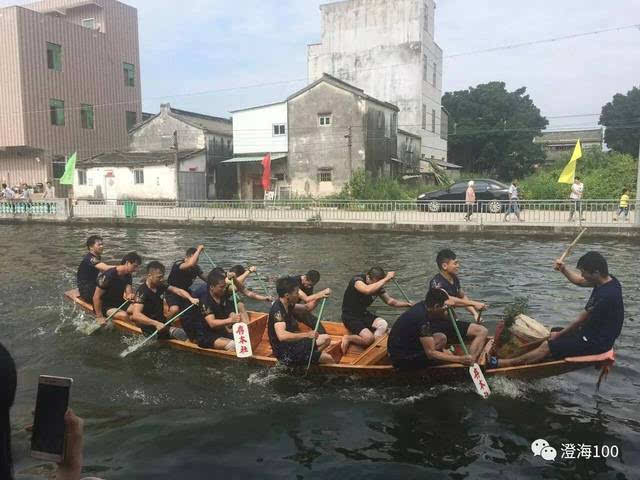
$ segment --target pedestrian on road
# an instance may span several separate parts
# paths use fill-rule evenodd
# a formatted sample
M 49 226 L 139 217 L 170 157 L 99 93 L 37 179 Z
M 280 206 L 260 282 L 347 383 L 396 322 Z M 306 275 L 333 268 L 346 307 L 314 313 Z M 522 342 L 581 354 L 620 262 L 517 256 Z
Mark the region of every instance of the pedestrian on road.
M 509 203 L 507 211 L 504 218 L 505 222 L 509 221 L 509 216 L 514 213 L 519 221 L 523 221 L 520 216 L 520 209 L 518 201 L 519 199 L 518 181 L 514 179 L 512 182 L 508 192 L 509 194 Z
M 624 188 L 620 199 L 618 212 L 617 213 L 613 220 L 617 221 L 624 212 L 624 221 L 628 221 L 629 209 L 629 204 L 630 198 L 628 194 L 628 189 Z
M 580 177 L 576 176 L 573 184 L 571 188 L 570 198 L 572 201 L 570 214 L 569 221 L 573 221 L 573 216 L 576 211 L 578 211 L 578 214 L 581 221 L 585 221 L 585 218 L 583 218 L 582 203 L 582 199 L 584 192 L 584 184 L 580 181 Z
M 54 199 L 56 196 L 55 192 L 55 188 L 52 185 L 51 181 L 47 181 L 45 190 L 43 198 L 46 199 Z
M 13 200 L 15 197 L 15 192 L 9 187 L 8 187 L 6 183 L 3 183 L 2 186 L 2 193 L 1 191 L 2 197 L 6 200 Z
M 465 202 L 466 210 L 465 221 L 471 221 L 471 216 L 473 212 L 473 209 L 476 202 L 476 196 L 474 188 L 474 181 L 472 180 L 468 182 L 468 187 L 466 191 L 466 195 Z

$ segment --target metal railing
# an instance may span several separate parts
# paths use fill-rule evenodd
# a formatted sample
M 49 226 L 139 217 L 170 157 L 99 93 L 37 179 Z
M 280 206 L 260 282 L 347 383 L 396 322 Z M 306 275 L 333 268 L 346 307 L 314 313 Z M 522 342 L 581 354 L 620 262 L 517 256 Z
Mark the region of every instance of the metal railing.
M 47 201 L 43 200 L 28 200 L 16 199 L 14 200 L 4 200 L 0 201 L 0 218 L 23 217 L 55 217 L 66 216 L 66 199 L 59 199 Z
M 256 201 L 94 201 L 77 201 L 72 208 L 72 216 L 84 218 L 126 218 L 192 220 L 208 221 L 295 222 L 311 223 L 332 222 L 396 224 L 452 224 L 470 222 L 482 225 L 509 224 L 521 222 L 544 225 L 584 224 L 589 225 L 632 225 L 636 209 L 633 205 L 619 216 L 619 202 L 615 200 L 585 200 L 578 202 L 567 200 L 521 201 L 515 203 L 507 201 L 480 201 L 473 205 L 469 214 L 469 206 L 459 201 L 418 202 L 414 201 L 360 201 L 326 200 Z

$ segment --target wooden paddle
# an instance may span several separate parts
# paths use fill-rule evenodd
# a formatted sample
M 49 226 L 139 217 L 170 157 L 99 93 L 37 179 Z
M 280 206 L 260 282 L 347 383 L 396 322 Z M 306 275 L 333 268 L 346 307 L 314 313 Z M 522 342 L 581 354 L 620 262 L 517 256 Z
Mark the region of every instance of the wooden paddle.
M 237 358 L 244 358 L 252 356 L 252 351 L 250 335 L 247 326 L 242 322 L 233 324 L 232 329 L 234 340 Z M 231 279 L 231 286 L 233 302 L 236 315 L 239 315 L 236 289 L 235 285 Z
M 143 341 L 140 343 L 129 347 L 119 354 L 122 359 L 123 358 L 136 351 L 151 340 L 157 336 L 160 331 L 167 327 L 185 313 L 195 306 L 197 306 L 193 304 L 181 312 L 176 315 L 164 324 L 163 329 L 157 330 Z
M 395 278 L 393 278 L 393 280 L 395 284 L 400 291 L 404 297 L 406 302 L 408 303 L 412 303 L 404 291 Z
M 491 391 L 479 365 L 476 363 L 468 369 L 470 374 L 476 388 L 477 393 L 485 399 L 489 397 L 491 393 Z M 448 307 L 447 310 L 451 321 L 465 355 L 470 355 L 464 342 L 459 330 L 451 307 Z
M 209 261 L 211 263 L 212 267 L 212 268 L 216 268 L 216 266 L 215 264 L 211 258 L 206 251 L 206 250 L 202 249 L 204 250 L 202 250 Z
M 587 230 L 587 228 L 584 228 L 578 235 L 572 243 L 570 244 L 562 255 L 559 260 L 562 262 L 566 259 L 578 242 L 582 236 Z
M 314 333 L 317 333 L 323 313 L 326 301 L 326 298 L 323 298 L 318 318 L 314 329 Z M 313 356 L 313 354 L 315 346 L 316 336 L 315 338 L 315 334 L 312 340 L 311 352 L 309 358 L 307 367 L 305 373 L 305 377 L 310 367 Z
M 125 300 L 125 302 L 117 308 L 117 310 L 107 317 L 107 318 L 103 324 L 99 324 L 94 326 L 94 328 L 89 331 L 87 335 L 91 335 L 97 331 L 105 327 L 108 323 L 126 304 L 130 302 L 129 300 Z

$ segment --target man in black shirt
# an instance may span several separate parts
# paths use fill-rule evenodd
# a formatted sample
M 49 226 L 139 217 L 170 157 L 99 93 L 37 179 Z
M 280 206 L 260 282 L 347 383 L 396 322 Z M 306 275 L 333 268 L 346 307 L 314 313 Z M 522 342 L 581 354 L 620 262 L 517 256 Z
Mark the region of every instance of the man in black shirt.
M 344 294 L 342 306 L 342 321 L 351 334 L 343 336 L 341 347 L 343 354 L 346 354 L 351 343 L 367 347 L 373 343 L 376 338 L 380 338 L 387 332 L 388 324 L 385 320 L 366 310 L 374 301 L 376 296 L 381 298 L 387 305 L 398 308 L 412 307 L 411 303 L 398 300 L 388 295 L 384 290 L 384 286 L 395 277 L 395 272 L 385 273 L 381 267 L 374 267 L 366 274 L 356 276 L 351 279 Z
M 167 281 L 168 285 L 184 290 L 188 291 L 197 277 L 206 282 L 206 278 L 198 264 L 199 257 L 204 248 L 202 244 L 195 248 L 189 248 L 186 252 L 185 258 L 177 261 L 173 264 Z M 187 307 L 189 302 L 180 296 L 169 291 L 166 296 L 166 300 L 169 307 L 169 315 L 174 316 L 181 310 Z
M 81 299 L 88 303 L 92 304 L 93 300 L 93 296 L 96 288 L 96 281 L 99 273 L 114 267 L 102 262 L 101 257 L 103 253 L 104 247 L 102 238 L 96 235 L 92 235 L 87 239 L 86 244 L 88 252 L 83 258 L 77 269 L 76 279 Z
M 293 315 L 293 310 L 299 299 L 298 295 L 299 289 L 298 281 L 291 277 L 279 278 L 276 285 L 278 298 L 273 304 L 269 313 L 268 326 L 268 334 L 273 353 L 280 362 L 288 366 L 306 366 L 311 355 L 313 364 L 326 364 L 335 363 L 333 357 L 324 351 L 331 343 L 331 336 L 324 334 L 319 334 L 313 330 L 306 332 L 300 332 L 297 321 Z M 317 339 L 312 353 L 313 338 Z
M 110 315 L 126 300 L 132 301 L 135 296 L 132 290 L 132 274 L 138 269 L 142 262 L 141 257 L 135 252 L 129 252 L 122 260 L 121 265 L 112 268 L 98 275 L 96 288 L 93 299 L 94 311 L 96 315 L 96 319 L 99 324 L 103 324 L 106 317 Z M 128 317 L 126 310 L 121 310 L 115 314 L 115 318 L 127 321 Z
M 310 270 L 304 275 L 300 275 L 291 277 L 299 284 L 299 298 L 300 302 L 294 308 L 294 314 L 297 320 L 314 329 L 317 322 L 317 317 L 311 313 L 317 306 L 318 301 L 324 298 L 329 298 L 332 289 L 327 288 L 317 293 L 314 293 L 314 288 L 320 280 L 320 273 L 316 270 Z M 318 332 L 322 334 L 327 333 L 321 323 L 318 328 Z
M 226 329 L 236 323 L 242 322 L 243 318 L 241 314 L 236 314 L 232 298 L 227 295 L 227 277 L 218 271 L 212 271 L 208 277 L 208 288 L 199 298 L 200 304 L 198 309 L 193 309 L 186 313 L 182 323 L 184 329 L 190 340 L 202 348 L 210 348 L 233 351 L 235 347 L 232 333 Z
M 474 364 L 474 358 L 470 355 L 459 356 L 443 350 L 449 341 L 449 336 L 458 339 L 450 322 L 444 318 L 447 314 L 446 308 L 453 304 L 446 292 L 440 289 L 432 289 L 427 294 L 425 301 L 418 303 L 404 313 L 397 319 L 390 332 L 388 342 L 388 352 L 394 367 L 403 370 L 417 370 L 440 364 L 444 362 L 453 363 L 459 363 L 470 366 Z M 486 328 L 476 324 L 472 325 L 466 322 L 456 322 L 462 335 L 470 335 L 477 333 L 478 342 L 483 346 L 487 336 Z
M 147 276 L 145 282 L 140 285 L 136 293 L 131 315 L 131 319 L 140 327 L 144 335 L 149 336 L 159 330 L 159 338 L 164 339 L 172 338 L 180 340 L 187 340 L 184 330 L 172 325 L 165 329 L 164 324 L 168 321 L 164 314 L 164 298 L 167 293 L 171 293 L 192 304 L 198 304 L 199 300 L 192 297 L 187 291 L 164 283 L 165 268 L 159 261 L 151 261 L 146 268 Z
M 461 288 L 460 282 L 458 277 L 460 266 L 455 253 L 449 249 L 444 249 L 439 252 L 436 259 L 439 271 L 429 283 L 429 290 L 439 288 L 445 290 L 449 295 L 453 302 L 453 307 L 465 307 L 473 316 L 476 322 L 479 317 L 479 312 L 486 309 L 487 305 L 483 303 L 471 300 Z
M 568 357 L 595 355 L 604 353 L 612 349 L 616 339 L 620 335 L 624 319 L 624 308 L 621 285 L 615 277 L 610 275 L 606 259 L 599 252 L 591 251 L 579 259 L 577 265 L 579 272 L 569 270 L 561 259 L 554 261 L 554 269 L 563 273 L 570 282 L 581 287 L 593 287 L 592 292 L 583 312 L 581 312 L 576 320 L 559 332 L 553 332 L 550 338 L 533 351 L 512 359 L 499 359 L 491 356 L 489 363 L 490 368 L 507 367 L 535 363 L 549 357 L 557 360 Z
M 238 293 L 240 293 L 249 298 L 260 301 L 271 303 L 273 300 L 272 296 L 259 294 L 248 288 L 245 283 L 248 277 L 252 274 L 257 272 L 256 266 L 251 266 L 246 268 L 242 265 L 234 265 L 229 271 L 231 277 Z

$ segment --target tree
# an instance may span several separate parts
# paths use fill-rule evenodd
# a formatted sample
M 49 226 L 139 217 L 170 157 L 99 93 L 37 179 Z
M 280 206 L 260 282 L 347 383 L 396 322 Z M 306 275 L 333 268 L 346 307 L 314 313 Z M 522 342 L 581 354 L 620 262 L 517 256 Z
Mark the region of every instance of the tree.
M 613 97 L 612 102 L 607 103 L 602 109 L 599 124 L 606 126 L 605 135 L 605 143 L 612 149 L 618 152 L 637 156 L 640 139 L 640 89 L 635 87 L 625 95 L 617 94 Z
M 531 172 L 534 165 L 543 161 L 545 156 L 541 146 L 533 143 L 533 139 L 548 125 L 547 119 L 541 115 L 539 110 L 526 92 L 526 86 L 508 93 L 504 82 L 491 82 L 460 91 L 445 93 L 442 103 L 449 113 L 449 123 L 448 152 L 450 160 L 473 172 L 483 172 L 507 181 L 522 177 Z

